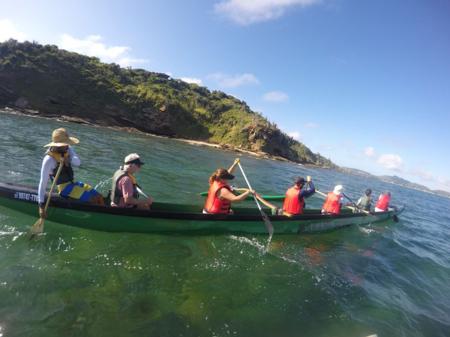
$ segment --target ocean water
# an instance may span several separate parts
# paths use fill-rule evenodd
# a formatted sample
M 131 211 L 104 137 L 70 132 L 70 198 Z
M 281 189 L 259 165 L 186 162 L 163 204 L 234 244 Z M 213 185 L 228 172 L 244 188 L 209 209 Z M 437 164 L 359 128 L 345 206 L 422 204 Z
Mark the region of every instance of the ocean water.
M 388 221 L 360 227 L 355 226 L 324 233 L 301 235 L 275 235 L 268 253 L 264 252 L 265 235 L 164 235 L 98 232 L 46 221 L 45 235 L 34 241 L 27 240 L 26 232 L 37 219 L 0 206 L 0 336 L 315 336 L 446 336 L 450 336 L 450 200 L 370 179 L 346 175 L 330 170 L 304 167 L 291 163 L 257 159 L 244 155 L 238 155 L 253 186 L 259 193 L 282 194 L 296 175 L 311 175 L 320 191 L 328 191 L 341 182 L 350 197 L 357 199 L 368 186 L 377 194 L 387 188 L 392 192 L 394 204 L 407 206 L 398 223 Z M 63 125 L 81 141 L 76 148 L 83 165 L 75 171 L 77 179 L 96 185 L 104 192 L 110 186 L 107 180 L 118 167 L 126 154 L 137 151 L 146 163 L 137 177 L 143 189 L 157 200 L 202 205 L 204 199 L 197 194 L 207 189 L 209 175 L 218 167 L 229 167 L 237 153 L 190 145 L 176 140 L 37 118 L 0 114 L 0 181 L 37 186 L 41 161 L 52 130 Z M 307 200 L 307 207 L 320 207 L 323 201 L 315 195 Z M 246 186 L 237 172 L 236 186 Z

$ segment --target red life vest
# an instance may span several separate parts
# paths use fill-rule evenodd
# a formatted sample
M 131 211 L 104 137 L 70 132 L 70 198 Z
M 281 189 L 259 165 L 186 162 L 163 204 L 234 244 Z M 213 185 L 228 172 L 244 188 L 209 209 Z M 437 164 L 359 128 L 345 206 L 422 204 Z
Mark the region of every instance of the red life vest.
M 322 208 L 326 213 L 334 214 L 336 215 L 340 214 L 341 207 L 340 202 L 341 196 L 336 194 L 332 192 L 329 192 L 325 201 Z
M 384 211 L 387 211 L 389 206 L 390 199 L 390 195 L 386 194 L 382 194 L 376 204 L 376 208 L 380 209 Z
M 301 189 L 293 187 L 292 187 L 287 190 L 284 201 L 283 206 L 283 211 L 290 214 L 294 215 L 303 214 L 303 210 L 305 202 L 304 201 L 303 197 L 299 197 L 301 190 Z
M 217 196 L 222 188 L 225 188 L 231 191 L 231 189 L 228 184 L 218 181 L 214 181 L 210 186 L 204 208 L 208 213 L 215 214 L 229 214 L 231 206 L 231 202 L 227 200 L 221 199 Z

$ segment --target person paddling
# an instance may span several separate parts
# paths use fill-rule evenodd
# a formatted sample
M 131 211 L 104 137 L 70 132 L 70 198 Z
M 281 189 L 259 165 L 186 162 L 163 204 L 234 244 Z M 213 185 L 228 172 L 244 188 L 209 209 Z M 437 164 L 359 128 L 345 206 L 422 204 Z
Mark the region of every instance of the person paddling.
M 385 191 L 380 195 L 378 200 L 375 206 L 375 212 L 383 212 L 388 211 L 391 198 L 391 194 L 389 191 Z
M 112 179 L 111 202 L 111 207 L 134 208 L 148 210 L 153 202 L 151 197 L 140 199 L 138 189 L 139 186 L 134 175 L 135 173 L 139 172 L 141 167 L 144 163 L 140 160 L 140 156 L 136 153 L 128 154 L 124 159 L 124 165 L 119 168 L 114 174 Z
M 75 199 L 81 201 L 100 205 L 104 205 L 104 200 L 102 195 L 89 185 L 78 181 L 74 182 L 74 175 L 73 168 L 81 165 L 80 159 L 72 147 L 72 145 L 78 144 L 79 140 L 74 137 L 70 137 L 65 128 L 57 128 L 52 133 L 52 141 L 43 147 L 48 147 L 42 162 L 38 192 L 39 213 L 41 218 L 46 218 L 47 215 L 44 208 L 45 194 L 49 178 L 53 180 L 61 162 L 63 163 L 63 167 L 56 183 L 57 191 L 61 197 Z
M 255 192 L 247 189 L 241 194 L 237 196 L 232 193 L 232 189 L 228 181 L 234 179 L 234 175 L 231 174 L 235 167 L 239 163 L 239 159 L 236 159 L 230 168 L 227 170 L 223 168 L 219 168 L 209 177 L 209 186 L 208 195 L 205 202 L 203 213 L 208 214 L 228 214 L 232 213 L 231 204 L 235 202 L 239 202 L 245 200 L 248 195 Z
M 356 204 L 357 207 L 368 212 L 370 212 L 372 204 L 372 196 L 371 198 L 372 191 L 369 187 L 367 190 L 366 188 L 364 195 L 358 199 L 357 203 Z
M 315 188 L 310 176 L 307 176 L 306 183 L 306 187 L 303 189 L 305 185 L 305 179 L 302 177 L 296 177 L 294 181 L 294 185 L 287 190 L 283 205 L 283 215 L 291 216 L 296 215 L 303 214 L 303 210 L 305 205 L 305 198 L 309 197 L 315 193 Z
M 322 214 L 324 214 L 339 215 L 341 211 L 341 208 L 343 204 L 343 186 L 341 185 L 336 185 L 333 191 L 328 193 L 325 201 L 322 207 Z

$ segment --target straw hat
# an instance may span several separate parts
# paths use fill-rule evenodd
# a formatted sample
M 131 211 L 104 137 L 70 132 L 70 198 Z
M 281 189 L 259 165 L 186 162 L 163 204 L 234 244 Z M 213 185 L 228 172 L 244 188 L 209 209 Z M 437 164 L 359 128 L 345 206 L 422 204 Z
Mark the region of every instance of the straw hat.
M 52 142 L 48 144 L 44 145 L 44 147 L 56 147 L 72 145 L 80 143 L 78 139 L 74 137 L 69 137 L 69 136 L 65 128 L 57 128 L 59 129 L 55 129 L 52 133 Z

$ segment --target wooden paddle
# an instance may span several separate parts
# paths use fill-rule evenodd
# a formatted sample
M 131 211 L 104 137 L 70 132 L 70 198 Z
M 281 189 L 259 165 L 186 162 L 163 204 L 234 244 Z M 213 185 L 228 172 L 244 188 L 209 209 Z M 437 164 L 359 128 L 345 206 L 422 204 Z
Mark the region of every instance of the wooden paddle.
M 343 206 L 346 207 L 354 211 L 355 209 L 369 215 L 371 214 L 370 212 L 363 210 L 357 207 L 353 201 L 344 194 L 342 195 L 345 197 L 351 202 L 355 205 L 355 207 L 349 206 L 345 206 L 347 205 Z M 328 196 L 324 193 L 316 189 L 315 192 L 322 196 L 326 199 L 327 197 Z
M 57 172 L 54 178 L 49 193 L 48 191 L 48 196 L 44 209 L 44 214 L 46 214 L 48 209 L 51 198 L 51 196 L 55 186 L 63 167 L 64 163 L 64 159 L 61 159 Z M 44 225 L 45 219 L 44 217 L 40 217 L 32 226 L 30 230 L 30 239 L 31 239 L 35 236 L 42 233 L 44 229 Z
M 136 188 L 138 192 L 139 193 L 145 197 L 145 198 L 149 199 L 149 196 L 144 193 L 142 189 L 138 186 L 136 186 Z
M 267 230 L 269 234 L 269 243 L 274 231 L 273 226 L 268 217 L 263 210 L 255 195 L 253 193 L 253 197 L 259 210 L 266 227 Z M 250 184 L 242 167 L 240 163 L 238 161 L 238 165 L 245 180 L 249 189 L 253 190 Z

